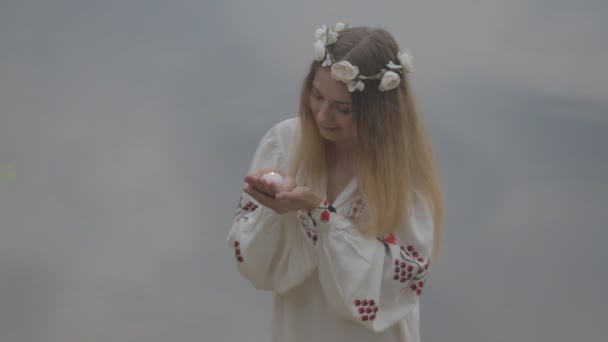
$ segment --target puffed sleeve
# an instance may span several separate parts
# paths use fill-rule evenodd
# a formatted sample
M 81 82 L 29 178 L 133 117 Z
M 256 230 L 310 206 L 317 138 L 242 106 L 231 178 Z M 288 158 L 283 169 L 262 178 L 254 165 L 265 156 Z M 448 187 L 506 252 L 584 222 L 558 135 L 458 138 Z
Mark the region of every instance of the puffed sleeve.
M 432 215 L 420 197 L 415 196 L 414 207 L 409 218 L 409 227 L 403 226 L 391 234 L 377 238 L 367 238 L 346 218 L 340 214 L 325 200 L 315 209 L 310 212 L 319 233 L 317 248 L 319 263 L 318 269 L 320 282 L 327 301 L 339 316 L 357 322 L 371 330 L 378 332 L 383 331 L 405 317 L 418 304 L 428 270 L 432 250 L 433 230 Z
M 314 247 L 305 234 L 304 230 L 298 226 L 298 213 L 294 211 L 280 215 L 273 210 L 261 205 L 254 199 L 246 193 L 242 192 L 233 221 L 232 227 L 227 238 L 227 242 L 234 251 L 234 255 L 240 274 L 251 282 L 255 288 L 263 290 L 272 290 L 278 293 L 283 293 L 300 284 L 313 272 L 317 264 L 317 256 Z M 249 172 L 265 168 L 277 168 L 282 171 L 286 172 L 286 164 L 285 151 L 275 126 L 269 130 L 259 143 L 250 166 Z

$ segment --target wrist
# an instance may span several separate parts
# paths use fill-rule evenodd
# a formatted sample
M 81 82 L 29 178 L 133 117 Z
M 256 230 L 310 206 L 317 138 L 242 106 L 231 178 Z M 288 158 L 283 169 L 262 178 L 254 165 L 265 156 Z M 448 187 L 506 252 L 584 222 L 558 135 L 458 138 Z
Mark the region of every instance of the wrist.
M 310 213 L 311 212 L 315 209 L 319 207 L 319 205 L 324 201 L 320 198 L 315 196 L 309 200 L 305 208 L 306 212 Z

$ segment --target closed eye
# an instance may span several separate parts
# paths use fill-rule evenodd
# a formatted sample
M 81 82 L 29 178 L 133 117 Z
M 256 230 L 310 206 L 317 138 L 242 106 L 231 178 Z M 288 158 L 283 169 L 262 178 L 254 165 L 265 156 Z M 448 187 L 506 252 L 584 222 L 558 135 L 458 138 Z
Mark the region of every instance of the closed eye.
M 323 98 L 318 92 L 316 89 L 316 88 L 313 87 L 312 94 L 312 96 L 318 99 L 323 99 Z
M 343 102 L 337 102 L 333 105 L 337 107 L 338 111 L 339 111 L 344 114 L 351 114 L 351 110 L 350 108 L 338 107 L 339 106 L 343 106 L 347 104 Z M 313 83 L 311 91 L 311 94 L 315 99 L 320 100 L 324 100 L 316 86 Z

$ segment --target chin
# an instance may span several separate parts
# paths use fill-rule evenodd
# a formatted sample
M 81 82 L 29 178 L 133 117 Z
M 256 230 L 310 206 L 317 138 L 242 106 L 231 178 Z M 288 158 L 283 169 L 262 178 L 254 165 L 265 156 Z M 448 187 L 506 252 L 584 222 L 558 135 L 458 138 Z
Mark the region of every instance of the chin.
M 321 134 L 322 137 L 327 141 L 335 143 L 342 142 L 346 142 L 349 140 L 347 139 L 340 135 L 340 136 L 333 135 Z
M 342 138 L 341 134 L 334 134 L 326 133 L 321 131 L 320 134 L 325 140 L 336 142 L 342 140 Z
M 340 127 L 339 129 L 333 130 L 325 128 L 318 126 L 319 132 L 322 138 L 323 138 L 328 141 L 333 142 L 340 142 L 349 140 L 350 137 L 346 132 L 344 127 Z

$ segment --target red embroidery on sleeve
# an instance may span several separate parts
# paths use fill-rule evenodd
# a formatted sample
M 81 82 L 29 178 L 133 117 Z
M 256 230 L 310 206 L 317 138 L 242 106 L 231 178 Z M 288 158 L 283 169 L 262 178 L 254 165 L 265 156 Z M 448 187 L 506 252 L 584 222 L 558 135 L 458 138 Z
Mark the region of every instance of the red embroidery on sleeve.
M 235 241 L 234 243 L 235 251 L 235 257 L 239 262 L 243 262 L 243 258 L 241 254 L 240 245 L 239 241 Z
M 417 252 L 413 246 L 409 245 L 408 247 L 400 246 L 400 255 L 401 259 L 396 258 L 394 261 L 395 266 L 393 279 L 402 283 L 411 282 L 407 288 L 413 290 L 417 295 L 421 295 L 430 262 L 430 260 L 426 260 L 419 256 L 419 252 Z
M 254 203 L 255 202 L 249 201 L 242 207 L 243 211 L 251 212 L 257 209 L 258 207 L 259 206 Z
M 309 216 L 308 216 L 304 210 L 300 210 L 299 215 L 299 219 L 302 226 L 305 231 L 308 238 L 312 240 L 313 244 L 317 244 L 316 243 L 318 239 L 318 233 L 316 229 L 314 227 L 314 220 Z
M 362 321 L 374 320 L 378 311 L 378 307 L 375 305 L 375 301 L 372 299 L 356 299 L 354 302 L 355 307 L 357 307 L 357 311 L 359 314 Z
M 243 197 L 242 195 L 238 202 L 237 206 L 237 210 L 235 214 L 234 215 L 234 223 L 238 222 L 242 219 L 246 221 L 247 219 L 248 218 L 244 215 L 250 212 L 252 212 L 258 208 L 258 205 L 251 201 L 249 201 L 243 205 L 242 200 L 243 202 Z

